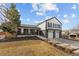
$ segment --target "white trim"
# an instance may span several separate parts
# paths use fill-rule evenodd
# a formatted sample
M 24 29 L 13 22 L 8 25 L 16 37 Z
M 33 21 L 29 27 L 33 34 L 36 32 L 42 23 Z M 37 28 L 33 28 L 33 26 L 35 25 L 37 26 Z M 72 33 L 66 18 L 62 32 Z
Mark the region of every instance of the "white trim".
M 24 28 L 21 28 L 21 34 L 25 33 L 24 32 Z

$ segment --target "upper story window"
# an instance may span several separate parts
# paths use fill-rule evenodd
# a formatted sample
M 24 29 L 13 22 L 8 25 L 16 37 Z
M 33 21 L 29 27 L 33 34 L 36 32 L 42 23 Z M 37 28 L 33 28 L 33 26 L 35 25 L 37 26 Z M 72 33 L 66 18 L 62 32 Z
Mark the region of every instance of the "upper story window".
M 55 25 L 53 22 L 53 27 L 54 29 Z
M 48 27 L 57 28 L 61 28 L 61 25 L 59 24 L 49 23 L 48 21 L 47 25 L 48 23 Z
M 61 28 L 61 26 L 62 25 L 58 24 L 58 28 Z
M 48 27 L 52 27 L 52 23 L 49 23 L 48 21 Z
M 53 28 L 61 28 L 61 25 L 59 24 L 54 24 L 53 22 Z

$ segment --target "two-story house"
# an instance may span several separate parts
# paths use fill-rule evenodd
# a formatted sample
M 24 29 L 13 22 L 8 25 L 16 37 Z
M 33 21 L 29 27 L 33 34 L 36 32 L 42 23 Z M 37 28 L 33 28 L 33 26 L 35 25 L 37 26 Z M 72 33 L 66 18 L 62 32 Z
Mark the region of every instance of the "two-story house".
M 51 38 L 49 39 L 56 38 L 60 38 L 61 36 L 62 27 L 62 23 L 55 17 L 53 17 L 51 18 L 46 20 L 42 22 L 37 25 L 41 30 L 46 38 Z
M 61 36 L 62 27 L 62 23 L 55 17 L 53 17 L 51 18 L 46 20 L 36 25 L 20 25 L 22 26 L 18 27 L 17 32 L 18 35 L 39 35 L 43 36 L 47 38 L 53 39 L 54 38 L 60 38 Z

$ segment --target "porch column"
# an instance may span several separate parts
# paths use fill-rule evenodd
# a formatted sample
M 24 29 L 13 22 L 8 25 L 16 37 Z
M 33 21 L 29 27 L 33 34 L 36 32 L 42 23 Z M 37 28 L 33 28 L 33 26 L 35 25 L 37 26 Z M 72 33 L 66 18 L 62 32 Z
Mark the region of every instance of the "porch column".
M 37 35 L 37 29 L 35 29 L 35 33 L 33 34 Z
M 28 34 L 32 34 L 29 32 L 31 32 L 29 27 L 28 32 Z
M 21 28 L 21 34 L 25 33 L 24 32 L 24 28 Z

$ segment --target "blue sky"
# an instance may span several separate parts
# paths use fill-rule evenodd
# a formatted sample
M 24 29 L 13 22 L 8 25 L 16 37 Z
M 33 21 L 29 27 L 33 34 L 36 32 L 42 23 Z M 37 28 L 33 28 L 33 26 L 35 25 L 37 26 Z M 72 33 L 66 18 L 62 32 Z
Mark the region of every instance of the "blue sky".
M 20 12 L 21 18 L 20 19 L 22 24 L 36 24 L 49 18 L 54 16 L 58 18 L 62 23 L 63 26 L 61 27 L 64 29 L 68 29 L 72 28 L 78 24 L 79 24 L 78 19 L 79 21 L 79 4 L 77 3 L 48 3 L 50 4 L 46 3 L 42 4 L 38 3 L 17 3 L 16 6 L 17 10 Z

